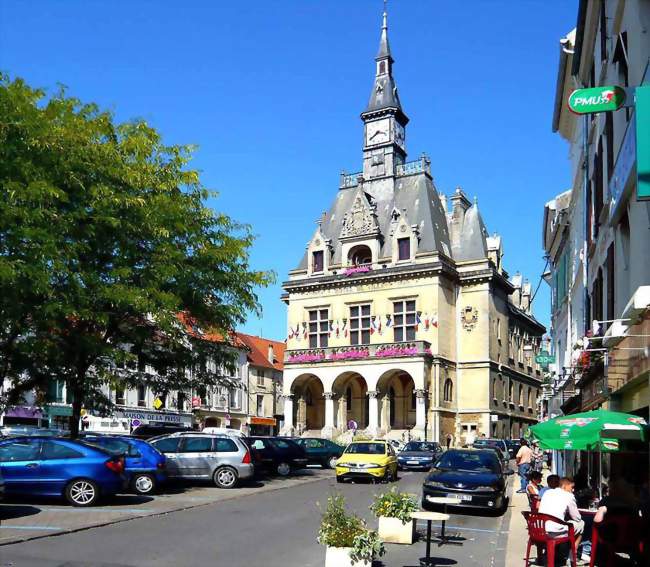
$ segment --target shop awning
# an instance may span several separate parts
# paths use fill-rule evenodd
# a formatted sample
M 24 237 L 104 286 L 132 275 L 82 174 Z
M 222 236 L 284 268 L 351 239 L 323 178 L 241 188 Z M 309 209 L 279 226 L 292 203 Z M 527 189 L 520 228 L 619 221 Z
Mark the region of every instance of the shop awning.
M 267 417 L 258 417 L 252 416 L 254 417 L 250 417 L 250 424 L 253 425 L 258 425 L 275 426 L 277 422 L 275 418 Z

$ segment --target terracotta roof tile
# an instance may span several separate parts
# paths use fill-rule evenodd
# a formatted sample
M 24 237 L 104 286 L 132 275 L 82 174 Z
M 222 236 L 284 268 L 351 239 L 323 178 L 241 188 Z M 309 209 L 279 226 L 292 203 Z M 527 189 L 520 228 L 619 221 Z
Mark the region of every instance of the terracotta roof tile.
M 236 332 L 230 331 L 226 339 L 223 334 L 213 329 L 206 329 L 200 328 L 194 318 L 190 315 L 186 313 L 179 313 L 178 318 L 181 323 L 185 325 L 187 331 L 191 336 L 208 341 L 213 342 L 229 344 L 231 346 L 242 349 L 248 349 L 247 345 L 239 338 Z
M 284 367 L 284 356 L 286 345 L 284 342 L 276 341 L 269 339 L 237 332 L 236 334 L 241 341 L 249 348 L 248 358 L 249 362 L 253 365 L 282 371 Z M 273 350 L 273 363 L 269 359 L 269 345 Z

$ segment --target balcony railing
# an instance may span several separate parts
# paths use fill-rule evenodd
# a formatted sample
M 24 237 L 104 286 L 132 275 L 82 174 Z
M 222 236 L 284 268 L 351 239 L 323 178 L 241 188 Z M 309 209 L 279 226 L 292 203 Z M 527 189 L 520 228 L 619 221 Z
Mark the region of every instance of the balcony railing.
M 348 174 L 342 171 L 340 179 L 340 188 L 344 188 L 357 186 L 359 182 L 359 177 L 362 176 L 363 172 L 360 172 Z
M 422 155 L 420 159 L 402 164 L 396 166 L 396 177 L 412 175 L 422 173 L 426 173 L 430 175 L 430 161 L 426 155 Z
M 285 364 L 305 364 L 360 360 L 414 357 L 431 355 L 430 343 L 426 341 L 408 341 L 410 342 L 389 343 L 309 349 L 297 349 L 285 351 Z

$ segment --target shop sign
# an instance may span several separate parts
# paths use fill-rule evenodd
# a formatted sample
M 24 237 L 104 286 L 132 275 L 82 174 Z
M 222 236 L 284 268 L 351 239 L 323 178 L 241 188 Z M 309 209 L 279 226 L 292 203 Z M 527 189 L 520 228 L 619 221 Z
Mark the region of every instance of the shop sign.
M 568 100 L 569 109 L 576 114 L 586 114 L 613 111 L 617 110 L 622 107 L 626 99 L 626 94 L 623 88 L 616 86 L 606 86 L 582 89 L 578 89 L 572 92 Z
M 201 398 L 197 396 L 193 397 L 192 396 L 191 404 L 192 402 L 192 408 L 200 408 L 201 406 Z
M 636 112 L 637 148 L 637 200 L 650 200 L 650 90 L 650 85 L 637 87 L 635 92 L 636 102 L 635 114 Z
M 610 213 L 610 224 L 618 214 L 623 197 L 623 193 L 634 170 L 637 157 L 637 135 L 635 121 L 630 121 L 627 128 L 619 150 L 611 180 L 609 186 L 609 192 L 611 200 Z
M 275 418 L 265 417 L 258 417 L 254 416 L 250 418 L 250 424 L 253 425 L 258 425 L 275 426 L 276 424 L 276 420 Z
M 180 414 L 172 413 L 154 412 L 150 411 L 134 410 L 123 409 L 123 410 L 118 411 L 116 417 L 130 419 L 133 424 L 133 420 L 139 420 L 140 422 L 147 421 L 171 423 L 180 423 L 189 419 L 189 415 L 185 420 Z
M 546 351 L 541 351 L 535 358 L 535 362 L 543 366 L 547 366 L 551 363 L 555 363 L 555 356 L 550 354 Z

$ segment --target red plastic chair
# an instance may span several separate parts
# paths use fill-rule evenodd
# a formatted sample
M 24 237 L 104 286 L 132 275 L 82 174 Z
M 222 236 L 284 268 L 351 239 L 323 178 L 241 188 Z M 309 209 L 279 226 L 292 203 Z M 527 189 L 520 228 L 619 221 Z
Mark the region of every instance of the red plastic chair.
M 643 556 L 643 528 L 639 517 L 627 514 L 623 515 L 608 512 L 602 522 L 593 524 L 591 556 L 590 567 L 594 567 L 598 553 L 605 556 L 605 567 L 613 567 L 616 563 L 616 552 L 625 552 L 636 558 Z
M 546 549 L 547 567 L 555 567 L 555 550 L 557 545 L 564 543 L 570 543 L 571 562 L 573 567 L 577 566 L 577 560 L 575 534 L 573 525 L 550 515 L 531 512 L 521 512 L 527 523 L 527 527 L 529 535 L 525 560 L 525 567 L 529 565 L 530 550 L 533 544 L 539 548 L 543 545 Z M 558 536 L 551 536 L 546 532 L 545 525 L 546 521 L 551 521 L 568 526 L 568 531 L 566 535 Z

